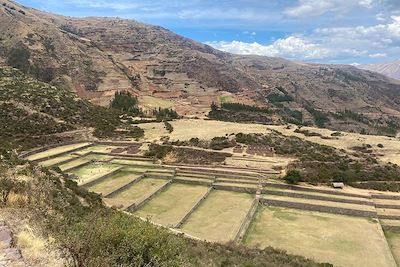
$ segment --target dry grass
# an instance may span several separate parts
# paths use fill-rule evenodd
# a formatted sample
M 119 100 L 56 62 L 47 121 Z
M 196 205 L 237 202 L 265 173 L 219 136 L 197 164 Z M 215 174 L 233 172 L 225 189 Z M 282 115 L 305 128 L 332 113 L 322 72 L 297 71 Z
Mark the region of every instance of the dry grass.
M 136 214 L 142 217 L 147 218 L 157 223 L 170 227 L 174 225 L 180 221 L 201 198 L 207 191 L 209 187 L 199 186 L 195 186 L 179 184 L 173 184 L 160 194 L 136 212 Z
M 86 183 L 95 180 L 100 177 L 101 177 L 118 169 L 121 168 L 120 166 L 111 164 L 103 163 L 93 163 L 91 164 L 90 164 L 72 171 L 72 173 L 76 175 L 78 178 L 77 182 L 80 184 Z
M 36 160 L 47 157 L 59 154 L 73 150 L 87 145 L 91 143 L 77 143 L 79 144 L 74 144 L 62 146 L 54 148 L 32 155 L 26 158 L 28 160 L 32 160 L 30 161 Z
M 385 234 L 393 255 L 398 265 L 400 266 L 400 233 L 398 232 L 396 232 L 386 231 Z
M 356 267 L 396 267 L 389 248 L 378 223 L 374 221 L 363 218 L 329 214 L 281 208 L 276 208 L 261 206 L 256 214 L 245 239 L 245 243 L 251 246 L 257 246 L 261 248 L 269 246 L 286 250 L 290 253 L 300 255 L 314 259 L 321 262 L 329 262 L 337 266 L 345 267 L 349 266 Z
M 82 158 L 78 158 L 76 159 L 71 161 L 63 164 L 58 165 L 59 168 L 63 171 L 70 169 L 90 161 L 90 160 Z
M 65 155 L 58 157 L 54 158 L 41 162 L 40 161 L 40 165 L 47 167 L 58 164 L 64 161 L 74 158 L 78 157 L 77 156 L 67 154 L 69 155 Z
M 233 239 L 242 222 L 250 208 L 254 198 L 254 196 L 249 194 L 226 191 L 221 191 L 217 190 L 210 193 L 210 194 L 202 204 L 191 214 L 186 223 L 183 224 L 182 231 L 189 234 L 209 241 L 222 242 L 227 242 Z
M 108 194 L 136 179 L 140 176 L 140 173 L 134 173 L 122 171 L 122 172 L 116 174 L 106 179 L 101 182 L 94 185 L 88 188 L 89 190 L 103 195 L 103 196 Z
M 268 195 L 264 195 L 265 198 L 273 200 L 284 201 L 300 203 L 316 205 L 331 207 L 335 207 L 342 208 L 359 210 L 368 211 L 375 211 L 375 207 L 372 206 L 355 204 L 345 203 L 326 201 L 317 200 L 311 199 L 295 198 L 283 196 Z
M 25 225 L 21 231 L 15 236 L 16 242 L 17 247 L 20 248 L 23 257 L 25 262 L 31 266 L 55 266 L 53 267 L 62 266 L 66 266 L 64 261 L 56 250 L 52 249 L 52 245 L 50 241 L 42 237 L 33 229 L 29 225 Z
M 112 150 L 120 147 L 121 146 L 117 146 L 101 145 L 98 145 L 90 147 L 74 152 L 80 155 L 82 155 L 91 152 L 107 153 L 111 153 Z
M 127 208 L 134 203 L 138 203 L 145 199 L 163 186 L 168 182 L 167 180 L 146 178 L 140 181 L 132 186 L 116 195 L 111 198 L 105 198 L 104 200 L 107 205 L 117 207 L 123 209 Z

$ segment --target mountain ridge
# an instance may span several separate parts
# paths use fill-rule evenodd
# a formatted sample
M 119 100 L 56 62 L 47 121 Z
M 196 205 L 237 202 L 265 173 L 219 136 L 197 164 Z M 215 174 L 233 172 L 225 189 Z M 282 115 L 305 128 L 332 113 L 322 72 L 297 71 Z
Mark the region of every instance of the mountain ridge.
M 342 130 L 354 129 L 360 131 L 358 123 L 351 121 L 342 122 L 331 115 L 349 110 L 366 116 L 370 120 L 381 120 L 386 121 L 400 118 L 400 83 L 373 72 L 361 70 L 351 66 L 313 64 L 259 56 L 243 56 L 226 53 L 178 35 L 164 28 L 124 19 L 91 17 L 87 18 L 74 18 L 56 15 L 25 7 L 8 0 L 1 0 L 0 19 L 0 55 L 5 62 L 9 61 L 10 52 L 17 47 L 27 50 L 30 56 L 27 62 L 38 78 L 55 85 L 76 91 L 79 96 L 90 100 L 96 104 L 107 106 L 116 91 L 129 91 L 138 96 L 141 107 L 149 109 L 161 106 L 175 108 L 181 115 L 203 117 L 208 114 L 212 102 L 238 102 L 251 105 L 268 107 L 276 111 L 271 121 L 277 123 L 294 119 L 293 114 L 297 112 L 302 114 L 301 118 L 297 115 L 297 122 L 303 124 L 315 124 L 316 118 L 313 110 L 323 113 L 331 119 L 330 127 Z M 280 95 L 278 103 L 272 103 L 269 98 L 277 99 L 275 95 Z M 364 125 L 371 133 L 373 128 Z M 290 101 L 280 101 L 280 99 L 290 99 Z
M 400 80 L 400 58 L 399 60 L 388 62 L 376 64 L 371 64 L 356 66 L 364 70 L 368 70 L 372 71 L 385 75 L 394 79 Z

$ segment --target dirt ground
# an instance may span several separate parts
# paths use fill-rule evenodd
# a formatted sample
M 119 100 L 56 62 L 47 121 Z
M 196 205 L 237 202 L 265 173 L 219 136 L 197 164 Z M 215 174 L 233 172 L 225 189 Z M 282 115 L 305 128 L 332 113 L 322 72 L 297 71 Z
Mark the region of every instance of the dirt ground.
M 289 253 L 301 255 L 322 262 L 330 262 L 336 266 L 343 267 L 351 266 L 354 267 L 395 267 L 396 265 L 388 245 L 378 222 L 369 219 L 339 215 L 290 209 L 261 206 L 256 214 L 245 239 L 245 243 L 251 246 L 256 246 L 262 248 L 270 246 L 288 251 Z

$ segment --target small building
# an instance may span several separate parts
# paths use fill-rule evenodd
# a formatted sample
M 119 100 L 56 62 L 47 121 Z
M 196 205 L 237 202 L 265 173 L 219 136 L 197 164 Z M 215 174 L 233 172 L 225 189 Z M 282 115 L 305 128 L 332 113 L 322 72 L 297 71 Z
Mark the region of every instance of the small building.
M 333 188 L 338 189 L 343 189 L 344 187 L 344 183 L 340 182 L 333 182 L 332 184 Z

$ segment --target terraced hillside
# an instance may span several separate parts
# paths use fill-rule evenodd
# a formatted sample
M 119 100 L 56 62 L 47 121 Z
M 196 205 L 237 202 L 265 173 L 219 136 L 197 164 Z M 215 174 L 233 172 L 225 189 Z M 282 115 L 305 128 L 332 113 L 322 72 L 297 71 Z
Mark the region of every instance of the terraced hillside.
M 395 259 L 398 259 L 399 251 L 396 239 L 400 231 L 398 205 L 400 194 L 391 194 L 352 188 L 337 190 L 322 186 L 288 185 L 275 176 L 277 171 L 268 169 L 198 166 L 160 164 L 138 154 L 128 154 L 123 148 L 133 143 L 101 143 L 89 143 L 69 144 L 59 147 L 38 150 L 27 153 L 25 157 L 47 166 L 64 168 L 65 172 L 81 186 L 100 194 L 107 205 L 129 212 L 135 216 L 169 228 L 174 231 L 192 238 L 224 243 L 233 241 L 237 243 L 262 247 L 273 246 L 324 262 L 331 262 L 337 266 L 396 266 Z M 114 153 L 110 151 L 125 151 L 121 153 Z M 69 163 L 74 163 L 66 168 Z

